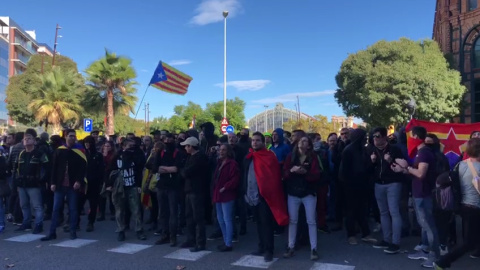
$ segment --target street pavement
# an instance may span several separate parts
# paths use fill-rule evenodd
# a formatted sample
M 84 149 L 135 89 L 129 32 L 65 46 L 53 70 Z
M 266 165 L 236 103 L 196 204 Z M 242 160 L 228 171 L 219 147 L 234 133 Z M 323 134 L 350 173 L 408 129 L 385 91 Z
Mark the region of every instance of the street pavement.
M 402 240 L 402 254 L 390 255 L 384 254 L 382 250 L 374 249 L 371 245 L 361 243 L 356 246 L 350 246 L 346 241 L 345 232 L 338 232 L 330 234 L 319 233 L 318 240 L 318 250 L 320 258 L 316 263 L 309 260 L 309 248 L 305 247 L 296 252 L 294 257 L 289 259 L 283 259 L 282 254 L 285 250 L 287 234 L 275 238 L 275 252 L 274 257 L 278 259 L 269 265 L 264 264 L 263 258 L 248 255 L 257 248 L 257 236 L 254 224 L 249 222 L 247 235 L 240 237 L 240 241 L 234 244 L 234 251 L 227 253 L 216 252 L 216 248 L 222 241 L 207 241 L 207 252 L 195 254 L 183 249 L 169 247 L 169 245 L 155 246 L 154 242 L 159 238 L 148 231 L 148 239 L 144 241 L 137 240 L 133 231 L 127 231 L 127 238 L 125 242 L 118 242 L 114 233 L 116 226 L 114 221 L 107 220 L 95 223 L 95 231 L 89 233 L 85 232 L 86 219 L 83 215 L 81 230 L 78 234 L 79 239 L 71 241 L 68 233 L 64 233 L 60 226 L 57 230 L 57 240 L 46 242 L 39 241 L 40 235 L 34 235 L 30 233 L 16 233 L 12 231 L 17 227 L 9 223 L 5 232 L 0 235 L 0 260 L 5 268 L 18 269 L 135 269 L 195 270 L 214 269 L 272 269 L 341 270 L 386 269 L 390 270 L 411 269 L 421 269 L 419 261 L 414 261 L 407 258 L 408 249 L 412 250 L 419 238 L 411 237 Z M 475 260 L 466 255 L 454 264 L 454 269 L 460 269 L 467 270 L 480 269 L 480 259 Z M 45 222 L 45 232 L 49 227 L 49 222 Z M 183 241 L 186 237 L 180 236 L 179 243 Z M 208 232 L 212 232 L 212 227 L 208 227 Z

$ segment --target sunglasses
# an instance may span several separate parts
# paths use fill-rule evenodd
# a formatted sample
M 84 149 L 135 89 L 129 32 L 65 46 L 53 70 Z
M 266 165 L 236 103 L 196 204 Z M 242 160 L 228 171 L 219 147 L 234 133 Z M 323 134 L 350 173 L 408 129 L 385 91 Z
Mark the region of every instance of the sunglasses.
M 350 133 L 347 132 L 345 133 L 341 133 L 341 135 L 348 135 Z

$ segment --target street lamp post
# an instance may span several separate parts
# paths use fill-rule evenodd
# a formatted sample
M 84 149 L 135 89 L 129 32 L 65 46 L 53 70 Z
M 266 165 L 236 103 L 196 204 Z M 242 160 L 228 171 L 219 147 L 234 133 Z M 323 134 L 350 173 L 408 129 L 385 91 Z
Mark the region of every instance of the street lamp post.
M 57 38 L 59 37 L 58 32 L 59 28 L 60 30 L 61 28 L 57 23 L 56 28 L 56 32 L 55 36 L 54 49 L 52 61 L 52 68 L 55 64 L 56 48 L 58 43 L 57 42 Z
M 224 23 L 224 80 L 223 84 L 224 96 L 224 115 L 225 119 L 227 116 L 226 112 L 227 94 L 227 89 L 226 91 L 227 83 L 226 79 L 227 65 L 227 59 L 226 61 L 227 55 L 226 53 L 227 49 L 227 36 L 226 38 L 227 32 L 227 21 L 228 11 L 223 11 Z
M 414 98 L 411 98 L 409 102 L 407 103 L 407 107 L 411 113 L 410 118 L 411 119 L 413 119 L 414 113 L 415 115 L 416 106 L 416 102 Z

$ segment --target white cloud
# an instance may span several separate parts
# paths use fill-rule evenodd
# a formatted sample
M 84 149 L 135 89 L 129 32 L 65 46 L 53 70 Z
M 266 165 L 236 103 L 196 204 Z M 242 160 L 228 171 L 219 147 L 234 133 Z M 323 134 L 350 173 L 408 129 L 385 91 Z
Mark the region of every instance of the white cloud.
M 168 63 L 168 64 L 172 66 L 177 66 L 190 64 L 193 62 L 189 60 L 173 60 Z
M 200 25 L 207 25 L 207 24 L 219 22 L 223 20 L 223 11 L 229 11 L 228 18 L 233 18 L 238 14 L 241 9 L 240 0 L 203 0 L 196 9 L 195 12 L 196 15 L 189 21 L 193 24 Z
M 316 97 L 332 95 L 337 91 L 334 90 L 326 90 L 322 91 L 307 92 L 299 93 L 292 93 L 281 95 L 276 97 L 260 99 L 256 100 L 252 100 L 251 103 L 262 104 L 268 104 L 281 103 L 294 102 L 297 100 L 297 96 L 300 98 L 305 97 L 309 98 L 312 97 Z
M 271 82 L 270 80 L 266 80 L 260 79 L 262 80 L 255 80 L 235 81 L 228 81 L 226 86 L 230 86 L 235 88 L 239 91 L 256 91 L 260 90 L 265 87 L 265 86 Z M 214 84 L 219 87 L 223 87 L 223 83 Z

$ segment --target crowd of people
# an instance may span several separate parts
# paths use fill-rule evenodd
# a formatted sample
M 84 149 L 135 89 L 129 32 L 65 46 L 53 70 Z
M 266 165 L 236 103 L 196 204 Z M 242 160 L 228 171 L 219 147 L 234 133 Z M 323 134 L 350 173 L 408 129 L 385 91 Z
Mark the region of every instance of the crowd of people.
M 480 193 L 478 173 L 480 169 L 480 132 L 472 132 L 465 154 L 453 168 L 441 151 L 439 139 L 422 127 L 414 127 L 411 132 L 412 151 L 408 151 L 405 129 L 388 136 L 387 129 L 382 127 L 371 130 L 342 128 L 340 134 L 330 133 L 324 142 L 319 134 L 296 130 L 289 133 L 278 127 L 271 133 L 251 132 L 247 129 L 217 137 L 213 123 L 204 123 L 200 132 L 194 129 L 176 134 L 163 130 L 154 131 L 150 136 L 139 137 L 132 133 L 120 138 L 100 136 L 97 130 L 79 142 L 75 130 L 65 130 L 61 136 L 42 133 L 39 137 L 34 129 L 9 134 L 3 138 L 0 160 L 0 234 L 6 229 L 6 223 L 13 223 L 16 232 L 42 233 L 44 221 L 51 220 L 49 231 L 40 241 L 57 239 L 57 229 L 61 224 L 72 240 L 77 238 L 82 216 L 87 215 L 86 232 L 94 231 L 96 222 L 107 220 L 107 212 L 117 225 L 117 241 L 124 241 L 132 224 L 137 239 L 146 240 L 148 230 L 159 236 L 156 245 L 168 244 L 197 252 L 207 249 L 207 240 L 223 239 L 223 244 L 216 248 L 221 252 L 233 251 L 234 242 L 247 233 L 247 222 L 251 219 L 257 224 L 258 248 L 252 255 L 263 256 L 266 263 L 273 260 L 275 235 L 282 235 L 287 230 L 287 246 L 283 258 L 293 257 L 300 246 L 310 245 L 311 260 L 318 260 L 317 233 L 345 230 L 347 242 L 356 246 L 359 239 L 389 254 L 400 253 L 402 237 L 419 236 L 419 244 L 408 258 L 422 261 L 422 267 L 442 269 L 450 267 L 451 263 L 469 251 L 472 258 L 480 258 Z M 456 214 L 462 217 L 463 241 L 457 241 Z M 207 238 L 206 225 L 214 226 L 214 232 Z M 382 231 L 382 239 L 373 238 L 372 232 Z M 416 214 L 411 219 L 408 204 L 412 204 Z M 179 244 L 178 237 L 184 235 L 184 241 Z M 371 227 L 370 218 L 376 222 Z

